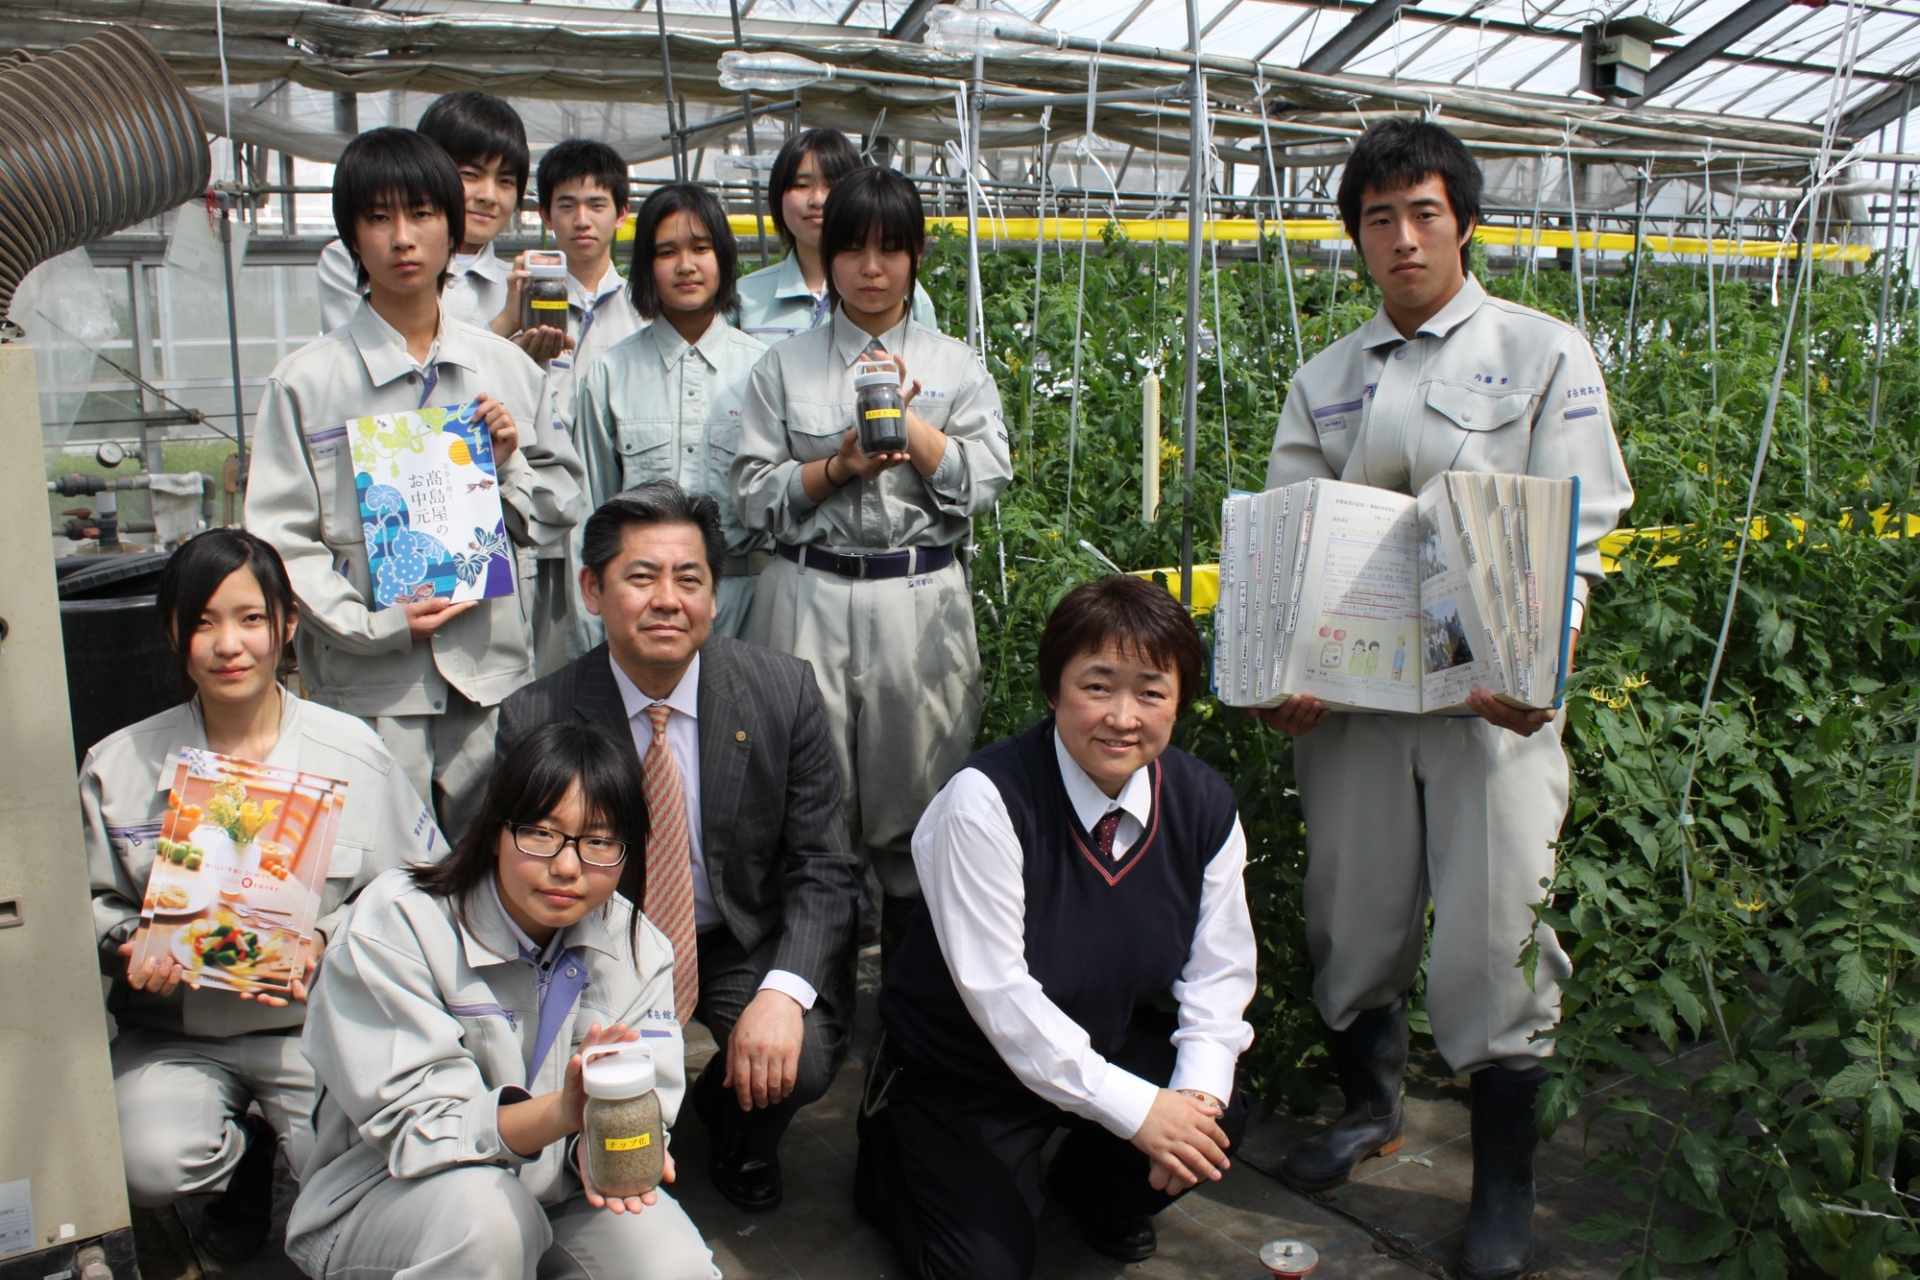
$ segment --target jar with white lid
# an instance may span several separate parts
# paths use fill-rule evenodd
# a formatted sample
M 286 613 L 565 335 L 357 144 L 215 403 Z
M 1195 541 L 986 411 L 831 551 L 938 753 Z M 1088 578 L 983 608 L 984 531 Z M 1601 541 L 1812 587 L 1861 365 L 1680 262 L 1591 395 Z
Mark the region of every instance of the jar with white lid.
M 579 1152 L 582 1168 L 596 1192 L 609 1198 L 637 1197 L 656 1188 L 663 1178 L 666 1144 L 652 1052 L 640 1044 L 628 1042 L 595 1046 L 583 1052 L 583 1082 L 586 1095 Z

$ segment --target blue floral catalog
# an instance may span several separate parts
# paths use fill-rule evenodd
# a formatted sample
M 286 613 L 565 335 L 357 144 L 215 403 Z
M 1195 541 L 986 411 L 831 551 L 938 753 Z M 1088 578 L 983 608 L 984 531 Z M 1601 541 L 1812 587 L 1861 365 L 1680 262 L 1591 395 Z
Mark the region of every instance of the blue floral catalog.
M 504 520 L 489 432 L 476 417 L 474 402 L 355 419 L 347 424 L 376 608 L 439 597 L 460 601 L 511 595 L 515 590 L 515 571 Z

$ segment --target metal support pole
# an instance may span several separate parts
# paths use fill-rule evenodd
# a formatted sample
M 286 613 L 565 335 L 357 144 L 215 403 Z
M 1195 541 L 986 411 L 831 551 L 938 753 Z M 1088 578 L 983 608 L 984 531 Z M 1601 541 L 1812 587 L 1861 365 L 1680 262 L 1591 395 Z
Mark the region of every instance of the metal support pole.
M 980 283 L 981 275 L 975 171 L 979 163 L 982 99 L 984 95 L 984 51 L 976 49 L 968 91 L 969 105 L 965 183 L 968 225 L 968 258 L 969 266 L 967 332 L 967 344 L 977 352 L 981 350 L 981 335 L 983 323 Z
M 1204 193 L 1206 118 L 1206 92 L 1200 57 L 1200 24 L 1196 0 L 1186 0 L 1189 51 L 1193 54 L 1192 91 L 1190 107 L 1187 278 L 1182 434 L 1182 509 L 1180 598 L 1183 606 L 1191 608 L 1194 561 L 1194 485 L 1197 432 L 1197 406 L 1201 249 L 1204 220 Z
M 1871 393 L 1869 424 L 1869 439 L 1876 433 L 1881 396 L 1882 376 L 1887 338 L 1887 320 L 1892 274 L 1894 222 L 1900 198 L 1901 164 L 1895 162 L 1889 199 L 1885 249 L 1882 260 L 1882 285 L 1877 316 L 1875 361 Z M 1897 133 L 1896 152 L 1904 152 L 1907 117 L 1912 107 L 1912 86 L 1909 82 Z
M 749 189 L 756 221 L 758 255 L 761 267 L 768 265 L 768 250 L 765 229 L 765 211 L 761 206 L 760 186 L 758 182 L 758 169 L 749 166 Z M 745 144 L 748 157 L 756 157 L 757 151 L 752 95 L 750 91 L 743 89 L 741 95 L 745 120 Z M 744 50 L 739 0 L 729 0 L 733 39 L 736 50 Z
M 686 166 L 684 117 L 676 113 L 676 97 L 674 89 L 669 37 L 666 27 L 664 13 L 664 0 L 655 0 L 655 7 L 663 75 L 663 85 L 676 181 L 685 181 L 687 177 Z
M 1636 199 L 1633 225 L 1634 229 L 1632 276 L 1627 324 L 1627 356 L 1629 364 L 1633 361 L 1637 346 L 1637 333 L 1636 324 L 1638 289 L 1640 281 L 1646 198 L 1648 193 L 1648 174 L 1652 166 L 1650 160 L 1647 167 L 1641 170 L 1636 182 Z
M 229 201 L 223 197 L 220 202 L 220 233 L 225 284 L 231 372 L 234 402 L 237 467 L 243 493 L 247 474 L 247 459 L 244 398 L 237 316 L 236 285 L 232 254 L 232 239 Z

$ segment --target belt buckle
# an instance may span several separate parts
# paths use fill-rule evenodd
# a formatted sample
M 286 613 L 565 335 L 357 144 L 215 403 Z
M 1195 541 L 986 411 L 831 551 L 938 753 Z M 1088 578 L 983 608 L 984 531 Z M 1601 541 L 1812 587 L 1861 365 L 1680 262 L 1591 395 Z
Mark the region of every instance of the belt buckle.
M 864 580 L 867 575 L 867 557 L 857 554 L 839 553 L 841 565 L 840 571 L 841 575 L 858 580 Z M 846 566 L 850 563 L 855 567 L 850 572 Z

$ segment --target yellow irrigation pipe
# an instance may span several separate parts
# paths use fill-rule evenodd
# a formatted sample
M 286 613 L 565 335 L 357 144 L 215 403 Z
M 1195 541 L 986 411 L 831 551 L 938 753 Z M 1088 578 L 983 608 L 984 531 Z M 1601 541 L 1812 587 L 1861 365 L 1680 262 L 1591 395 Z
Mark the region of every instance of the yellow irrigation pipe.
M 1681 256 L 1743 257 L 1755 259 L 1798 258 L 1802 247 L 1796 242 L 1716 238 L 1711 243 L 1699 237 L 1643 235 L 1637 244 L 1655 252 Z M 1281 223 L 1248 219 L 1213 219 L 1202 225 L 1203 238 L 1223 242 L 1251 242 L 1280 228 L 1288 241 L 1346 241 L 1344 226 L 1332 219 L 1291 219 Z M 983 230 L 992 238 L 1030 242 L 1045 237 L 1075 242 L 1101 239 L 1107 224 L 1105 219 L 1012 219 L 982 219 Z M 1476 241 L 1489 246 L 1570 249 L 1576 234 L 1570 231 L 1481 225 L 1475 232 Z M 1117 222 L 1123 237 L 1136 241 L 1184 242 L 1188 233 L 1185 219 L 1123 219 Z M 1636 238 L 1623 232 L 1578 232 L 1579 247 L 1587 251 L 1632 252 L 1636 247 Z M 1827 261 L 1868 262 L 1873 257 L 1871 246 L 1828 242 L 1811 246 L 1811 257 Z M 772 240 L 778 238 L 770 217 L 738 214 L 728 218 L 736 238 L 754 237 L 763 229 Z M 927 218 L 928 229 L 965 233 L 964 217 Z M 631 214 L 618 228 L 617 241 L 631 242 L 635 220 Z
M 1602 539 L 1599 544 L 1604 571 L 1612 573 L 1618 569 L 1619 560 L 1635 541 L 1657 543 L 1679 535 L 1683 531 L 1678 527 L 1655 527 L 1646 529 L 1619 529 Z M 1196 615 L 1210 612 L 1218 602 L 1220 590 L 1218 565 L 1195 565 L 1191 608 Z M 1883 539 L 1920 537 L 1920 515 L 1908 514 L 1904 520 L 1904 530 L 1895 524 L 1888 507 L 1871 513 L 1875 534 Z M 1168 591 L 1178 596 L 1180 589 L 1180 573 L 1177 567 L 1136 571 L 1132 576 L 1162 582 Z M 1670 567 L 1680 562 L 1676 555 L 1655 555 L 1647 561 L 1654 568 Z M 1756 517 L 1753 523 L 1754 537 L 1764 539 L 1768 534 L 1768 523 L 1764 517 Z M 1791 516 L 1790 523 L 1797 529 L 1804 529 L 1804 522 Z M 1851 518 L 1843 515 L 1841 528 L 1851 527 Z

